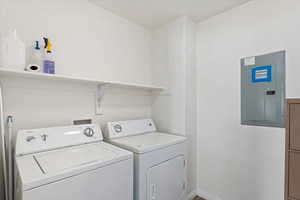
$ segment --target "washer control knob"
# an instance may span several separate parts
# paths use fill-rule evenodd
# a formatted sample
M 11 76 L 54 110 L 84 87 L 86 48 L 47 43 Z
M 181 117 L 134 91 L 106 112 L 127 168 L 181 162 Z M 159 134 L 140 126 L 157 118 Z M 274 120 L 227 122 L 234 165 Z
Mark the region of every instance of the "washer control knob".
M 33 136 L 28 136 L 27 138 L 26 136 L 26 141 L 29 142 L 31 142 L 37 138 Z
M 95 133 L 93 129 L 91 128 L 87 128 L 85 129 L 84 130 L 84 135 L 86 135 L 88 137 L 92 137 Z
M 48 135 L 46 134 L 42 134 L 41 137 L 44 142 L 46 142 L 46 141 L 48 137 Z

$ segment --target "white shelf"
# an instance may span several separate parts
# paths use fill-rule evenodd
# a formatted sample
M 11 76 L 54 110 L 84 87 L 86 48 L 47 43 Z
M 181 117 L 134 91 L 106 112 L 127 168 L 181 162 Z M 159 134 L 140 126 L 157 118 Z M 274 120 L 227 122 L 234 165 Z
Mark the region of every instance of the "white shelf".
M 97 85 L 103 85 L 108 84 L 114 86 L 121 87 L 136 88 L 159 91 L 164 89 L 163 87 L 152 85 L 135 84 L 123 82 L 119 82 L 107 81 L 92 79 L 63 75 L 55 74 L 49 74 L 32 72 L 13 70 L 5 68 L 0 68 L 0 75 L 7 75 L 15 77 L 28 78 L 34 79 L 53 80 L 53 81 L 58 80 L 74 81 L 78 82 L 89 83 Z

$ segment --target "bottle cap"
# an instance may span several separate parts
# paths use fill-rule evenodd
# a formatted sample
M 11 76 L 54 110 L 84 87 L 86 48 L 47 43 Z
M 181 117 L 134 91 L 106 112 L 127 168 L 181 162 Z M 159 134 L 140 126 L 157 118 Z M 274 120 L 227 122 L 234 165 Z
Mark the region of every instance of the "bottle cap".
M 40 50 L 39 41 L 36 41 L 35 44 L 35 48 L 36 50 Z

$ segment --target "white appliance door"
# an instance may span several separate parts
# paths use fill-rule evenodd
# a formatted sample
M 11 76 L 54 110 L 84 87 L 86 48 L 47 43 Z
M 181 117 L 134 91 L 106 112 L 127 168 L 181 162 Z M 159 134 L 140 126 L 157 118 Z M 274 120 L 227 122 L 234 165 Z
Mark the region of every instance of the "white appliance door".
M 185 189 L 185 180 L 184 176 L 185 172 L 184 165 L 184 156 L 180 156 L 162 163 L 153 167 L 148 170 L 147 179 L 147 190 L 148 196 L 147 200 L 182 200 L 184 195 Z

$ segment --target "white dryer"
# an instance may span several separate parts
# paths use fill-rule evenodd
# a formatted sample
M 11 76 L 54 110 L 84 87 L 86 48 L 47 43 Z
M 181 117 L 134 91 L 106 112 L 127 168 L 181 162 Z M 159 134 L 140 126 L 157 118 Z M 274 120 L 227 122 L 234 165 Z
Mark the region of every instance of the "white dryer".
M 130 152 L 107 143 L 103 142 L 103 137 L 100 128 L 96 125 L 79 125 L 81 126 L 60 127 L 29 130 L 23 130 L 18 132 L 16 146 L 16 190 L 15 194 L 16 200 L 101 200 L 115 200 L 117 199 L 128 200 L 133 200 L 133 154 Z
M 134 152 L 134 161 L 135 165 L 134 176 L 134 194 L 135 200 L 183 200 L 185 195 L 185 144 L 186 137 L 157 132 L 154 122 L 148 118 L 144 120 L 121 121 L 117 122 L 109 122 L 104 132 L 104 136 L 107 140 L 109 142 L 115 145 Z

